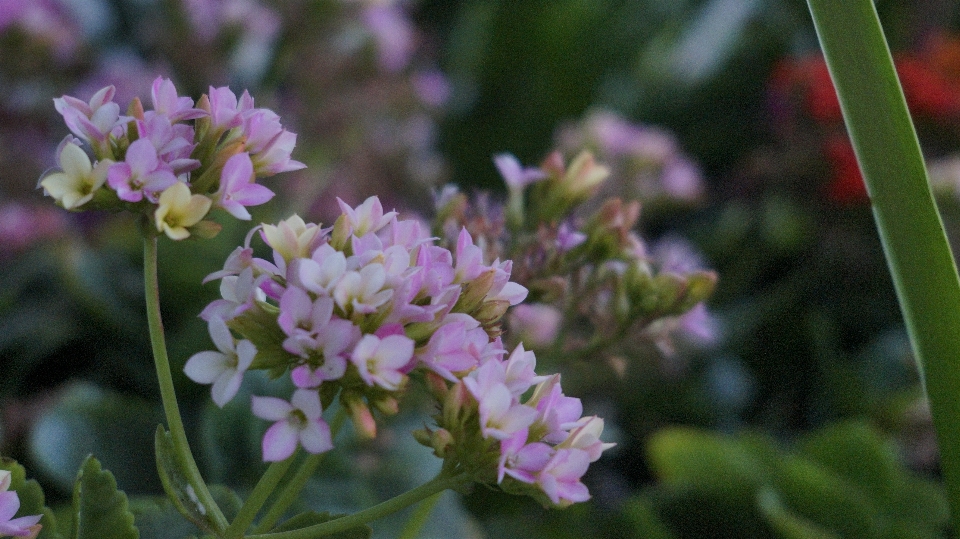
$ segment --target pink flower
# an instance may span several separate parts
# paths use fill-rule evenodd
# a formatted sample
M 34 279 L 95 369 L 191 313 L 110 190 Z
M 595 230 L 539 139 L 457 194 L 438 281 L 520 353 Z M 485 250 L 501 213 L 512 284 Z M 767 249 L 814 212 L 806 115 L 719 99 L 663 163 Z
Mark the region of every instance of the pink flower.
M 548 346 L 557 338 L 562 321 L 563 315 L 560 310 L 551 305 L 543 304 L 528 303 L 517 305 L 509 314 L 510 329 L 515 332 L 523 341 L 536 348 Z
M 391 335 L 381 338 L 375 335 L 365 335 L 355 347 L 351 357 L 352 362 L 356 366 L 361 377 L 369 386 L 377 385 L 390 391 L 398 390 L 405 377 L 403 370 L 409 363 L 413 355 L 414 342 L 406 336 L 400 335 Z
M 90 100 L 89 103 L 73 97 L 64 95 L 60 98 L 54 99 L 55 108 L 63 117 L 68 128 L 77 136 L 84 140 L 103 143 L 111 132 L 120 123 L 119 105 L 112 101 L 115 91 L 115 86 L 108 86 L 98 91 Z
M 212 399 L 221 408 L 235 396 L 241 384 L 245 371 L 250 367 L 257 352 L 256 347 L 248 340 L 243 340 L 237 343 L 222 318 L 212 318 L 209 322 L 209 333 L 219 352 L 211 351 L 200 352 L 190 357 L 184 368 L 185 374 L 195 382 L 203 384 L 212 384 Z
M 528 185 L 544 179 L 548 176 L 546 172 L 537 167 L 523 167 L 517 158 L 508 153 L 502 153 L 494 156 L 494 162 L 496 167 L 503 178 L 507 186 L 512 190 L 520 190 L 524 188 Z
M 131 144 L 127 150 L 125 161 L 116 163 L 110 166 L 107 175 L 107 183 L 117 192 L 119 199 L 131 202 L 139 202 L 145 197 L 155 203 L 159 194 L 178 181 L 171 170 L 162 167 L 156 150 L 149 140 L 139 139 Z
M 363 21 L 376 40 L 380 66 L 387 71 L 392 72 L 400 71 L 408 64 L 414 49 L 414 28 L 404 11 L 397 5 L 386 3 L 381 5 L 370 5 L 365 8 L 362 14 Z
M 378 197 L 372 196 L 367 199 L 359 206 L 355 209 L 351 207 L 339 198 L 336 198 L 343 215 L 350 226 L 350 229 L 353 235 L 359 237 L 363 236 L 370 232 L 377 232 L 389 223 L 398 213 L 394 211 L 384 214 L 383 209 Z
M 537 411 L 531 407 L 517 402 L 515 398 L 504 384 L 495 384 L 484 393 L 478 400 L 479 406 L 480 425 L 484 437 L 504 440 L 519 431 L 524 430 L 531 426 L 539 415 Z
M 35 537 L 39 531 L 39 527 L 34 528 L 43 516 L 41 515 L 34 515 L 17 518 L 13 518 L 20 507 L 20 501 L 17 493 L 13 491 L 4 491 L 0 493 L 0 537 L 8 536 L 23 537 Z
M 290 402 L 274 397 L 252 396 L 252 412 L 257 417 L 275 422 L 265 433 L 262 443 L 263 459 L 268 462 L 285 460 L 293 454 L 299 443 L 309 453 L 320 454 L 333 448 L 329 425 L 322 419 L 322 409 L 318 392 L 307 389 L 299 389 L 294 392 Z
M 241 115 L 244 111 L 253 109 L 253 99 L 245 90 L 239 101 L 234 93 L 227 87 L 214 88 L 210 86 L 208 94 L 210 105 L 211 128 L 215 130 L 228 129 L 240 126 L 243 122 Z
M 179 97 L 172 81 L 158 76 L 153 82 L 151 92 L 152 101 L 155 112 L 168 117 L 171 123 L 199 118 L 205 116 L 206 112 L 200 109 L 193 108 L 194 102 L 190 97 Z
M 474 244 L 471 236 L 464 226 L 459 234 L 456 249 L 455 258 L 456 262 L 455 269 L 455 282 L 461 283 L 473 280 L 479 276 L 486 268 L 483 264 L 482 255 L 482 250 Z
M 536 476 L 536 482 L 554 504 L 563 506 L 591 499 L 587 487 L 579 481 L 590 465 L 590 458 L 586 451 L 573 448 L 568 449 L 557 449 L 553 456 L 542 470 Z
M 535 482 L 537 473 L 541 472 L 553 456 L 554 450 L 549 445 L 539 442 L 527 444 L 528 428 L 518 431 L 508 438 L 500 441 L 500 457 L 498 467 L 498 484 L 503 481 L 505 474 L 525 483 L 531 484 Z
M 255 169 L 258 175 L 265 176 L 288 171 L 298 170 L 307 167 L 302 163 L 291 159 L 291 154 L 296 142 L 296 135 L 282 128 L 277 115 L 268 109 L 254 109 L 243 114 L 243 134 L 246 138 L 246 149 L 250 154 Z
M 229 158 L 224 166 L 217 195 L 219 206 L 235 217 L 242 220 L 250 220 L 251 216 L 245 207 L 262 204 L 273 198 L 274 194 L 270 189 L 255 183 L 255 177 L 252 163 L 248 154 L 244 152 L 235 155 Z

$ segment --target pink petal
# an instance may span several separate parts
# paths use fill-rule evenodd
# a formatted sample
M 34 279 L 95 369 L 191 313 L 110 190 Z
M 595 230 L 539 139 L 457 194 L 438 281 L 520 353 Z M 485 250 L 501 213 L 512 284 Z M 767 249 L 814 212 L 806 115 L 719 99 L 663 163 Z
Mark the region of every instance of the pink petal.
M 296 448 L 299 435 L 299 431 L 286 420 L 282 420 L 275 423 L 265 432 L 262 444 L 262 448 L 264 461 L 272 462 L 284 460 L 294 453 Z

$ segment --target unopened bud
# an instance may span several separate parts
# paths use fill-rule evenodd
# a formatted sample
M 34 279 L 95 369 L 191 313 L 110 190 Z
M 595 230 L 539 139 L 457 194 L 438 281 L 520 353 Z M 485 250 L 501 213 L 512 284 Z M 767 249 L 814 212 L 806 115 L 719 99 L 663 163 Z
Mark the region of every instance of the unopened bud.
M 377 429 L 375 420 L 369 408 L 359 395 L 348 395 L 343 397 L 343 401 L 347 408 L 353 423 L 356 432 L 360 438 L 369 440 L 375 438 Z
M 130 103 L 127 110 L 127 115 L 137 119 L 138 120 L 144 120 L 144 109 L 142 103 L 138 97 L 134 97 Z
M 222 229 L 222 225 L 216 222 L 208 220 L 204 220 L 187 229 L 191 232 L 191 237 L 195 237 L 203 239 L 211 239 L 217 236 Z
M 432 447 L 436 456 L 440 458 L 445 458 L 455 441 L 453 435 L 446 429 L 441 428 L 433 432 L 431 438 L 431 443 L 430 447 Z
M 388 396 L 376 399 L 372 403 L 377 410 L 386 415 L 394 415 L 398 413 L 399 409 L 398 400 L 394 397 Z
M 452 310 L 454 312 L 471 313 L 480 307 L 483 300 L 489 292 L 493 285 L 496 274 L 496 270 L 491 268 L 481 273 L 472 280 L 463 285 L 460 297 Z

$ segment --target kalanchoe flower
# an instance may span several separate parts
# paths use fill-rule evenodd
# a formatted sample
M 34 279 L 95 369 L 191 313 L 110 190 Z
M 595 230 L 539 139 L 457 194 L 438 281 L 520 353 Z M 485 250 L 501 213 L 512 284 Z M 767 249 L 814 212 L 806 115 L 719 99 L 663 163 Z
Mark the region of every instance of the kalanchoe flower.
M 212 318 L 209 322 L 209 333 L 219 352 L 207 351 L 195 354 L 188 359 L 184 368 L 185 374 L 195 382 L 203 384 L 212 384 L 212 399 L 221 408 L 235 396 L 242 382 L 243 375 L 250 366 L 257 351 L 255 346 L 248 340 L 236 341 L 222 318 Z
M 590 495 L 587 487 L 579 481 L 590 465 L 590 458 L 586 451 L 573 448 L 557 450 L 543 469 L 536 476 L 536 483 L 556 506 L 564 506 L 590 499 Z
M 6 470 L 0 470 L 0 537 L 9 536 L 35 538 L 40 530 L 39 522 L 43 515 L 35 515 L 13 518 L 21 506 L 18 493 L 8 490 L 12 480 L 12 473 Z
M 528 185 L 547 178 L 547 173 L 538 167 L 523 167 L 517 158 L 508 153 L 502 153 L 494 156 L 494 163 L 509 189 L 522 189 Z
M 48 195 L 52 196 L 63 208 L 70 210 L 75 209 L 90 201 L 96 192 L 106 181 L 108 168 L 112 162 L 108 160 L 101 161 L 94 167 L 86 153 L 77 145 L 72 142 L 67 142 L 63 146 L 58 158 L 59 164 L 64 171 L 47 175 L 40 183 Z
M 382 339 L 374 335 L 365 335 L 356 345 L 351 356 L 351 360 L 356 367 L 362 379 L 369 385 L 377 385 L 385 389 L 392 391 L 399 389 L 405 377 L 403 370 L 409 363 L 413 355 L 414 341 L 402 335 L 389 335 Z
M 169 168 L 159 160 L 156 149 L 148 139 L 139 139 L 131 144 L 127 151 L 125 161 L 112 164 L 108 170 L 107 183 L 116 191 L 120 199 L 129 202 L 138 202 L 146 198 L 151 201 L 156 201 L 157 195 L 177 182 L 177 178 Z
M 151 95 L 155 113 L 167 116 L 171 123 L 203 117 L 208 113 L 204 111 L 193 107 L 194 102 L 190 97 L 179 97 L 172 81 L 158 76 L 154 81 L 151 90 Z
M 250 220 L 251 216 L 245 207 L 262 204 L 273 198 L 274 193 L 266 187 L 255 183 L 255 177 L 252 163 L 248 154 L 244 152 L 231 157 L 224 166 L 220 182 L 220 187 L 216 196 L 218 200 L 217 205 L 235 217 L 242 220 Z
M 186 229 L 199 223 L 208 212 L 211 205 L 211 200 L 201 195 L 191 195 L 189 188 L 183 182 L 176 182 L 159 196 L 159 205 L 155 213 L 155 222 L 157 231 L 162 232 L 172 239 L 180 240 L 190 237 L 190 232 Z
M 55 108 L 63 117 L 69 129 L 77 136 L 86 141 L 98 143 L 101 147 L 114 128 L 120 124 L 120 106 L 112 101 L 115 91 L 115 86 L 107 86 L 96 93 L 88 102 L 69 96 L 54 99 Z
M 319 454 L 333 448 L 329 426 L 322 418 L 322 409 L 318 393 L 314 390 L 299 389 L 294 392 L 290 402 L 274 397 L 252 397 L 252 411 L 256 417 L 276 422 L 266 431 L 262 445 L 264 461 L 279 461 L 284 460 L 293 454 L 298 444 L 303 446 L 308 453 Z

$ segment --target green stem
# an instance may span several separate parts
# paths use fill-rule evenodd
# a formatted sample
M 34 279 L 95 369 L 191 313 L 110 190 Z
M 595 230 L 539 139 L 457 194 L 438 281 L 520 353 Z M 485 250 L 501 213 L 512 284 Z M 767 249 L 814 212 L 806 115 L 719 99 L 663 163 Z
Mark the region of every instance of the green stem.
M 398 539 L 416 539 L 419 535 L 429 516 L 435 507 L 443 493 L 437 493 L 425 500 L 417 506 L 398 537 Z
M 227 528 L 227 522 L 222 512 L 214 500 L 201 476 L 190 449 L 185 430 L 180 414 L 165 343 L 165 339 L 160 309 L 159 288 L 157 269 L 158 264 L 157 239 L 156 235 L 149 235 L 144 237 L 144 270 L 146 307 L 149 330 L 157 375 L 164 409 L 174 448 L 185 466 L 184 472 L 189 483 L 193 488 L 199 501 L 208 511 L 212 518 L 216 531 L 221 532 Z
M 247 539 L 312 539 L 339 532 L 353 528 L 384 517 L 415 503 L 448 489 L 454 489 L 469 481 L 469 474 L 465 473 L 454 476 L 441 472 L 436 478 L 422 485 L 391 499 L 359 512 L 327 522 L 292 531 L 247 536 Z
M 325 453 L 308 455 L 299 466 L 292 478 L 285 483 L 281 491 L 264 516 L 253 530 L 254 534 L 262 534 L 272 529 L 277 522 L 295 501 L 324 458 Z M 347 415 L 345 408 L 340 407 L 331 423 L 331 438 L 336 439 L 337 434 L 345 422 Z
M 284 476 L 295 458 L 295 453 L 282 461 L 272 462 L 243 504 L 233 521 L 224 533 L 224 539 L 240 539 L 254 520 L 258 512 Z
M 872 0 L 807 0 L 840 102 L 846 124 L 872 201 L 875 220 L 898 297 L 906 326 L 929 400 L 940 451 L 941 465 L 956 526 L 960 515 L 960 330 L 960 278 L 928 182 L 923 158 L 887 44 Z

